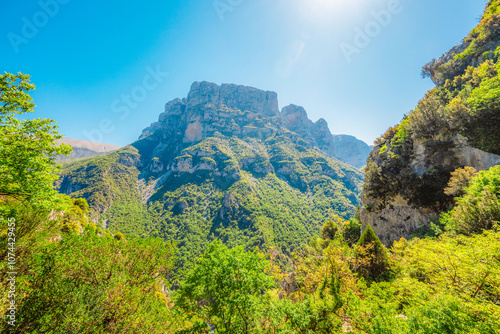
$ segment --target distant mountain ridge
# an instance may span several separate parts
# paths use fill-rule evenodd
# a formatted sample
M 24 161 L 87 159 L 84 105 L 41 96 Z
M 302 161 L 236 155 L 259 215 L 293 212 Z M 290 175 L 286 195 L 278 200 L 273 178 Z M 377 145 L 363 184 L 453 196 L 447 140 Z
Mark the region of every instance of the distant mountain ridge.
M 353 136 L 347 135 L 333 135 L 333 148 L 334 146 L 333 156 L 338 158 L 338 159 L 356 167 L 360 168 L 367 165 L 367 159 L 373 148 L 374 147 L 369 145 Z
M 358 169 L 328 155 L 334 151 L 333 139 L 324 120 L 310 122 L 303 108 L 291 105 L 279 112 L 277 94 L 243 86 L 194 82 L 187 98 L 169 101 L 158 121 L 145 129 L 138 141 L 107 155 L 73 163 L 64 167 L 57 185 L 59 190 L 74 197 L 85 197 L 89 202 L 93 220 L 114 231 L 120 231 L 128 235 L 155 236 L 178 242 L 181 266 L 191 256 L 202 251 L 209 241 L 218 238 L 230 245 L 274 246 L 286 253 L 296 249 L 316 233 L 325 221 L 337 215 L 346 218 L 351 217 L 360 202 L 360 192 L 363 175 Z
M 119 146 L 108 144 L 97 143 L 83 140 L 79 140 L 65 137 L 56 141 L 57 144 L 63 143 L 71 146 L 74 150 L 68 156 L 62 155 L 56 156 L 56 160 L 60 161 L 76 159 L 93 157 L 109 153 L 116 150 L 120 148 Z

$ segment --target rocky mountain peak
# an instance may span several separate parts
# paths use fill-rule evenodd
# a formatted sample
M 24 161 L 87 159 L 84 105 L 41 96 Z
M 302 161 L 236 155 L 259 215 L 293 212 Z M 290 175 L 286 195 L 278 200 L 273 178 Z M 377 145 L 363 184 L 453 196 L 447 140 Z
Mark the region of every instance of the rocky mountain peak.
M 167 115 L 180 115 L 185 112 L 186 106 L 186 102 L 178 98 L 177 98 L 165 104 L 165 110 L 164 114 L 160 115 L 159 120 L 161 123 L 165 119 Z
M 262 114 L 269 117 L 277 116 L 279 113 L 277 92 L 265 91 L 246 86 L 231 84 L 223 84 L 220 86 L 214 83 L 204 81 L 202 82 L 196 82 L 192 84 L 187 100 L 188 107 L 194 107 L 207 104 L 214 104 L 216 107 L 225 106 L 232 109 L 238 109 L 242 111 L 249 111 Z
M 292 104 L 287 106 L 282 109 L 281 116 L 284 122 L 284 125 L 291 130 L 300 134 L 304 131 L 307 131 L 310 126 L 311 122 L 308 117 L 307 113 L 303 107 Z
M 155 154 L 167 147 L 179 149 L 185 144 L 196 143 L 210 137 L 221 135 L 230 137 L 241 138 L 249 137 L 261 139 L 267 138 L 275 133 L 286 132 L 290 131 L 297 134 L 300 139 L 321 150 L 329 156 L 351 164 L 358 168 L 363 165 L 368 153 L 362 152 L 360 157 L 345 159 L 335 152 L 343 152 L 342 149 L 336 149 L 334 139 L 325 120 L 321 119 L 314 123 L 309 119 L 306 111 L 303 107 L 291 104 L 279 111 L 278 98 L 275 92 L 261 90 L 251 87 L 232 84 L 226 84 L 218 85 L 214 83 L 205 81 L 193 83 L 187 97 L 183 99 L 176 98 L 165 105 L 165 111 L 159 116 L 159 120 L 143 131 L 140 140 L 151 136 L 152 145 L 158 145 L 158 149 L 154 150 Z

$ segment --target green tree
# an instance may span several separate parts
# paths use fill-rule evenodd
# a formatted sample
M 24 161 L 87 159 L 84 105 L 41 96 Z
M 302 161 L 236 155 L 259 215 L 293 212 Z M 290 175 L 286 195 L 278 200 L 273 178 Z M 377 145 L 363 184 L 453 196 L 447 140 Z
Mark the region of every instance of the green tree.
M 441 222 L 447 225 L 448 230 L 453 230 L 458 233 L 465 234 L 481 233 L 484 229 L 491 229 L 495 222 L 500 222 L 500 166 L 493 166 L 490 170 L 481 172 L 470 181 L 470 186 L 464 189 L 465 194 L 461 197 L 456 199 L 456 206 L 450 211 L 442 216 Z
M 175 296 L 176 305 L 185 311 L 191 313 L 204 320 L 216 326 L 217 333 L 256 333 L 262 316 L 262 312 L 266 305 L 266 291 L 274 287 L 273 277 L 265 272 L 270 268 L 270 264 L 258 250 L 251 252 L 245 252 L 243 246 L 229 249 L 219 241 L 214 241 L 209 246 L 203 256 L 199 258 L 196 265 L 187 273 L 186 278 L 181 284 Z
M 361 235 L 361 227 L 362 227 L 361 223 L 358 219 L 354 218 L 352 218 L 344 224 L 343 234 L 344 238 L 344 240 L 349 244 L 347 245 L 352 246 L 357 243 Z
M 164 333 L 172 329 L 172 322 L 176 318 L 168 306 L 166 297 L 160 292 L 161 285 L 173 266 L 175 247 L 160 240 L 148 239 L 132 239 L 125 242 L 110 237 L 97 235 L 94 229 L 88 228 L 81 234 L 65 234 L 59 242 L 50 243 L 40 249 L 30 260 L 29 276 L 21 277 L 27 281 L 19 295 L 25 294 L 18 307 L 18 322 L 16 327 L 18 332 L 83 333 Z
M 386 249 L 369 224 L 365 229 L 357 244 L 364 250 L 358 254 L 362 258 L 357 272 L 368 281 L 382 281 L 390 278 L 391 266 L 390 268 L 389 257 Z
M 323 226 L 321 230 L 321 238 L 325 240 L 329 239 L 332 240 L 333 240 L 338 232 L 339 228 L 336 223 L 330 220 L 331 221 L 327 221 Z
M 282 308 L 286 316 L 286 326 L 294 331 L 293 333 L 305 333 L 309 334 L 318 333 L 337 333 L 342 331 L 342 308 L 345 303 L 346 292 L 356 289 L 356 276 L 350 269 L 353 262 L 351 257 L 352 251 L 340 238 L 329 243 L 326 248 L 317 249 L 310 247 L 294 255 L 293 275 L 288 276 L 285 281 L 285 296 Z
M 57 177 L 54 172 L 55 168 L 54 155 L 61 154 L 68 154 L 72 149 L 67 145 L 56 145 L 55 140 L 62 137 L 57 131 L 57 127 L 51 119 L 30 119 L 20 120 L 15 116 L 33 112 L 35 105 L 28 93 L 36 87 L 30 83 L 30 76 L 22 73 L 14 74 L 6 73 L 0 76 L 0 196 L 28 201 L 32 204 L 41 203 L 47 204 L 47 199 L 56 197 L 56 193 L 53 189 L 53 183 Z
M 57 178 L 53 155 L 69 152 L 70 147 L 65 145 L 56 146 L 55 140 L 61 138 L 53 121 L 44 119 L 20 120 L 15 116 L 33 111 L 34 105 L 28 92 L 35 88 L 29 81 L 29 76 L 22 74 L 14 75 L 6 73 L 0 77 L 0 282 L 6 282 L 12 271 L 7 261 L 8 252 L 16 254 L 16 306 L 17 310 L 15 328 L 4 322 L 0 323 L 0 332 L 19 333 L 172 333 L 184 324 L 184 316 L 171 313 L 168 299 L 162 291 L 167 283 L 165 278 L 173 268 L 175 246 L 158 240 L 144 239 L 114 239 L 110 233 L 89 222 L 87 201 L 83 199 L 71 199 L 67 196 L 59 194 L 53 189 L 53 181 Z M 10 301 L 7 297 L 9 285 L 0 283 L 0 308 L 5 319 Z M 15 220 L 15 246 L 12 246 L 12 234 L 7 228 L 7 223 Z

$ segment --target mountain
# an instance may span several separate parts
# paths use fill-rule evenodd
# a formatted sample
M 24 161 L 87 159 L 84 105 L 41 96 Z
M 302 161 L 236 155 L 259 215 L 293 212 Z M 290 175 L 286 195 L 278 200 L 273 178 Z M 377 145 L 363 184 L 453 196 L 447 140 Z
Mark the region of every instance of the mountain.
M 352 136 L 346 135 L 332 135 L 325 120 L 321 119 L 314 123 L 308 119 L 306 111 L 301 107 L 295 105 L 291 105 L 283 108 L 281 115 L 285 126 L 292 131 L 299 134 L 313 145 L 319 148 L 329 156 L 349 164 L 357 168 L 364 166 L 372 148 L 364 142 Z
M 366 165 L 367 159 L 373 147 L 360 140 L 353 136 L 347 135 L 333 135 L 333 145 L 334 149 L 332 153 L 333 157 L 337 157 L 338 159 L 358 168 L 360 168 Z
M 310 237 L 318 232 L 323 223 L 337 214 L 345 218 L 351 217 L 360 201 L 359 195 L 363 176 L 357 169 L 330 156 L 335 152 L 333 138 L 324 119 L 312 123 L 303 108 L 292 105 L 279 110 L 277 93 L 229 84 L 218 85 L 207 82 L 195 82 L 186 98 L 168 102 L 158 121 L 144 130 L 138 141 L 107 155 L 68 164 L 63 169 L 57 185 L 60 192 L 87 199 L 91 208 L 92 219 L 112 231 L 120 231 L 128 235 L 153 236 L 178 242 L 181 266 L 193 255 L 198 255 L 211 240 L 218 238 L 230 245 L 242 244 L 248 247 L 261 247 L 274 246 L 287 254 L 298 248 Z
M 436 85 L 419 103 L 415 110 L 405 116 L 400 124 L 390 129 L 377 141 L 368 159 L 364 185 L 362 218 L 365 225 L 369 223 L 387 246 L 402 237 L 408 238 L 429 228 L 431 222 L 437 222 L 439 215 L 453 205 L 453 197 L 444 192 L 453 171 L 469 165 L 480 172 L 500 163 L 500 17 L 498 1 L 489 1 L 481 21 L 462 42 L 438 59 L 434 59 L 424 67 L 422 73 L 424 77 L 430 77 Z
M 56 141 L 57 144 L 63 143 L 71 146 L 74 150 L 68 156 L 62 155 L 55 156 L 57 161 L 63 161 L 76 159 L 93 157 L 106 154 L 119 149 L 121 147 L 113 145 L 98 143 L 82 140 L 73 139 L 69 138 L 63 138 Z

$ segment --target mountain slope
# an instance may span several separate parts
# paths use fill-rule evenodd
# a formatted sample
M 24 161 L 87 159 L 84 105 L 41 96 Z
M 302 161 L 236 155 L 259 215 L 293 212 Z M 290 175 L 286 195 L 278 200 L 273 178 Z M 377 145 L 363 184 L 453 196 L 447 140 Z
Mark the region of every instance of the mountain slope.
M 352 136 L 346 135 L 333 135 L 333 145 L 334 147 L 333 156 L 357 168 L 360 168 L 366 165 L 368 157 L 372 149 L 372 147 L 360 140 Z
M 363 223 L 371 225 L 386 245 L 402 237 L 408 238 L 420 230 L 425 229 L 453 204 L 453 198 L 444 192 L 452 172 L 461 167 L 471 166 L 479 170 L 485 170 L 500 163 L 500 46 L 500 0 L 490 0 L 480 23 L 459 46 L 452 49 L 438 60 L 434 60 L 423 67 L 423 75 L 431 77 L 437 86 L 422 99 L 415 110 L 408 114 L 398 126 L 390 129 L 377 142 L 368 160 L 363 193 Z
M 219 238 L 229 245 L 244 244 L 248 246 L 274 246 L 285 252 L 290 252 L 316 233 L 324 222 L 335 214 L 347 217 L 351 216 L 359 202 L 362 174 L 356 169 L 325 154 L 321 140 L 327 132 L 315 131 L 314 124 L 320 124 L 319 128 L 329 130 L 325 121 L 310 122 L 302 108 L 294 106 L 286 107 L 280 113 L 276 94 L 249 87 L 195 82 L 187 98 L 168 102 L 158 121 L 145 130 L 138 141 L 108 155 L 66 165 L 58 183 L 59 190 L 74 197 L 85 197 L 92 208 L 92 218 L 112 230 L 139 236 L 151 235 L 178 241 L 182 266 L 193 254 L 199 254 L 212 238 Z

